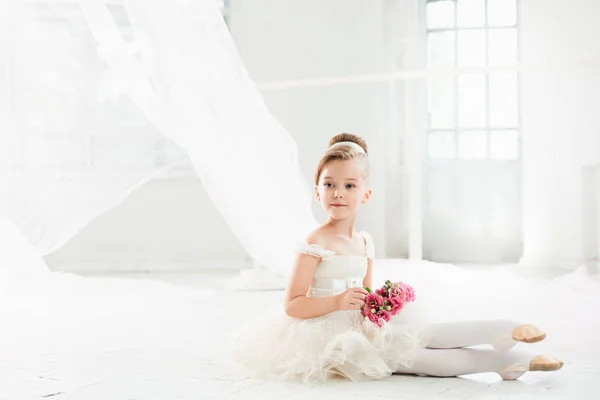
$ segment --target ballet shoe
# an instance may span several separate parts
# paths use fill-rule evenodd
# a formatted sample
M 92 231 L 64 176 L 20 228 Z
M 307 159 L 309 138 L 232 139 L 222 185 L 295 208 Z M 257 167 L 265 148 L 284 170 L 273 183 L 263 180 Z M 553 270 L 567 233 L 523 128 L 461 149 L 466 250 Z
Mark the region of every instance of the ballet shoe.
M 562 368 L 564 364 L 563 362 L 555 358 L 540 354 L 533 358 L 530 362 L 529 371 L 556 371 Z
M 535 343 L 541 341 L 546 338 L 546 333 L 542 331 L 538 328 L 530 324 L 523 324 L 516 327 L 512 332 L 512 339 L 519 342 L 528 343 Z
M 498 372 L 503 380 L 516 380 L 526 372 L 529 371 L 556 371 L 562 368 L 564 364 L 562 361 L 545 355 L 540 354 L 529 360 L 522 361 L 514 364 Z

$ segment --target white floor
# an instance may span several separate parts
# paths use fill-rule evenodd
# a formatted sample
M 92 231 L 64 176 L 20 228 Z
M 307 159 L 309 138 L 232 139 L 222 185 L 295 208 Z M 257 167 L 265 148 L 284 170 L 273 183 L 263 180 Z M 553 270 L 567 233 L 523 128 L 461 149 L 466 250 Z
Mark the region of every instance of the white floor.
M 0 332 L 0 358 L 0 400 L 38 399 L 74 400 L 193 399 L 353 399 L 600 399 L 600 347 L 585 348 L 578 340 L 577 326 L 573 331 L 572 343 L 573 353 L 567 345 L 564 352 L 566 365 L 561 371 L 546 373 L 528 373 L 516 382 L 502 382 L 496 374 L 483 374 L 457 378 L 443 378 L 395 376 L 379 381 L 360 383 L 339 380 L 315 386 L 291 383 L 265 382 L 249 379 L 231 365 L 227 357 L 227 333 L 234 327 L 243 324 L 263 309 L 282 301 L 282 291 L 238 292 L 225 289 L 227 281 L 235 277 L 229 273 L 211 273 L 193 274 L 141 274 L 118 277 L 90 277 L 94 283 L 110 282 L 106 291 L 76 308 L 68 315 L 56 316 L 39 305 L 20 304 L 23 313 L 29 316 L 22 326 L 4 326 Z M 138 291 L 129 289 L 140 284 L 146 292 L 159 288 L 157 297 L 150 300 L 133 298 Z M 591 319 L 597 315 L 597 310 L 589 310 Z M 547 341 L 553 340 L 550 332 Z

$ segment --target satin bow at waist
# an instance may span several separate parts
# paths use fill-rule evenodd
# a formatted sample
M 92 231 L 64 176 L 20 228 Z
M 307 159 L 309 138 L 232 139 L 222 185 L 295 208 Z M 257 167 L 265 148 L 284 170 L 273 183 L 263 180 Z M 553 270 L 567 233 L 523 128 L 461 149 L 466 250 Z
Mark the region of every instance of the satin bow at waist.
M 335 278 L 331 279 L 321 278 L 317 279 L 308 290 L 307 297 L 323 297 L 342 293 L 350 288 L 357 287 L 362 287 L 363 279 L 359 277 L 351 277 L 347 278 Z

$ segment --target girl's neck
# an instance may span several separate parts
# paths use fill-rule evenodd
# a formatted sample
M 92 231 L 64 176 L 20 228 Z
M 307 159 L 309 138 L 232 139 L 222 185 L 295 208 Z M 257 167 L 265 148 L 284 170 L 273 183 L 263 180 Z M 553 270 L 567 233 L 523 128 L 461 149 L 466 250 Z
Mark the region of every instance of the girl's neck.
M 342 220 L 340 220 L 329 218 L 327 222 L 323 226 L 332 233 L 346 236 L 350 238 L 354 238 L 355 234 L 355 229 L 354 225 L 356 217 L 352 216 Z

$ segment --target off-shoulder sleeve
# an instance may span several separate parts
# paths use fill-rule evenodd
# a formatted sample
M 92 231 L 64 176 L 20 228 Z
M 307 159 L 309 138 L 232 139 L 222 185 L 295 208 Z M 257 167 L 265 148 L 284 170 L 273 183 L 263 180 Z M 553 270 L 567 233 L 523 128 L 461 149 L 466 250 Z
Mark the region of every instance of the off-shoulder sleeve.
M 366 254 L 367 258 L 371 259 L 375 259 L 375 249 L 373 240 L 372 236 L 368 233 L 364 231 L 360 232 L 363 237 L 365 241 L 366 247 Z
M 325 249 L 322 245 L 314 244 L 310 244 L 306 242 L 300 242 L 297 247 L 297 251 L 301 253 L 310 255 L 321 258 L 324 260 L 333 256 L 336 252 L 329 250 Z

